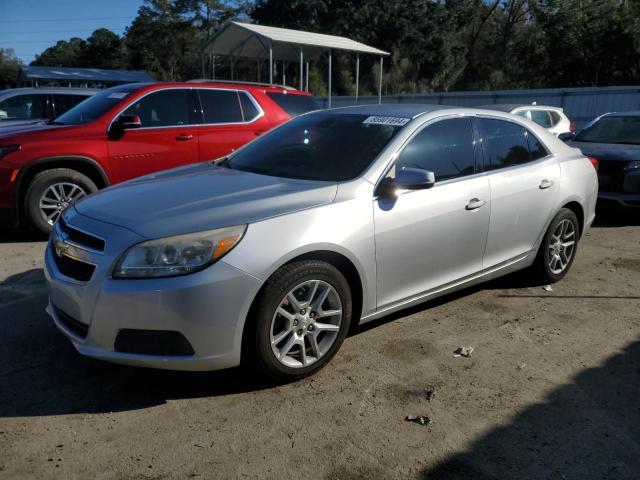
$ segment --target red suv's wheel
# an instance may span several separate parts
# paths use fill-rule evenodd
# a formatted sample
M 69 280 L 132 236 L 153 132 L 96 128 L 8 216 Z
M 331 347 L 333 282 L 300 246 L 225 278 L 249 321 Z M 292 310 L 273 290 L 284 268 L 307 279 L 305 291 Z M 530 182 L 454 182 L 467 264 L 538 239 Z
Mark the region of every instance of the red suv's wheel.
M 78 199 L 98 190 L 92 180 L 85 175 L 74 170 L 63 168 L 57 168 L 38 173 L 34 177 L 26 193 L 24 209 L 29 224 L 36 230 L 44 234 L 48 234 L 64 209 Z

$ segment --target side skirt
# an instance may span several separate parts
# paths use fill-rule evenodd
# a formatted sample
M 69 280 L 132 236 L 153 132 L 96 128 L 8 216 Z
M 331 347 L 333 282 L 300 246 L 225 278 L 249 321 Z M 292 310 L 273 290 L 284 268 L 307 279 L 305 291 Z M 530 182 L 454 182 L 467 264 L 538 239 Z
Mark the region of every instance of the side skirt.
M 401 300 L 393 304 L 385 306 L 361 318 L 359 324 L 363 324 L 395 312 L 462 289 L 491 280 L 528 267 L 533 263 L 537 252 L 535 249 L 525 254 L 513 258 L 499 264 L 491 268 L 422 293 L 416 296 Z

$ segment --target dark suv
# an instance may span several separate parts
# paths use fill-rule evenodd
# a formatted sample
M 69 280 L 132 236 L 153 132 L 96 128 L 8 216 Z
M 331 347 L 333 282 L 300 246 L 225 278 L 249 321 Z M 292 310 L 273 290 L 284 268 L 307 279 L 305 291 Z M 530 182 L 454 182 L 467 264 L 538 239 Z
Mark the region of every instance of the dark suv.
M 44 87 L 40 88 L 24 88 L 8 89 L 0 91 L 0 132 L 4 128 L 47 121 L 61 115 L 82 101 L 99 92 L 99 90 L 84 88 Z
M 622 112 L 620 113 L 608 113 L 598 118 L 586 126 L 574 136 L 568 135 L 560 136 L 567 141 L 569 145 L 580 149 L 584 155 L 598 159 L 599 199 L 614 201 L 625 207 L 640 207 L 640 112 Z
M 102 91 L 46 125 L 33 125 L 6 133 L 0 132 L 0 208 L 14 220 L 22 220 L 41 232 L 48 232 L 66 206 L 81 197 L 107 186 L 146 174 L 187 164 L 221 157 L 297 114 L 317 108 L 310 94 L 286 87 L 205 82 L 200 83 L 156 83 L 123 85 Z

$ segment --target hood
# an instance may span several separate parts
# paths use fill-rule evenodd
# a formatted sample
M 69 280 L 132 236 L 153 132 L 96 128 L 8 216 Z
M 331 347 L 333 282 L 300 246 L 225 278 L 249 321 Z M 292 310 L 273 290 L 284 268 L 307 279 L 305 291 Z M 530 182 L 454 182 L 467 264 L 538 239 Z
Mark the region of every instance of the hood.
M 84 198 L 75 205 L 76 210 L 87 217 L 125 227 L 147 238 L 157 238 L 255 222 L 272 217 L 332 202 L 337 192 L 337 183 L 309 181 L 271 177 L 215 166 L 210 163 L 203 163 L 163 172 L 120 184 Z
M 8 125 L 6 126 L 0 122 L 0 142 L 5 138 L 17 135 L 30 134 L 34 134 L 40 135 L 47 132 L 62 128 L 68 128 L 71 126 L 51 125 L 43 122 L 37 123 L 30 122 L 32 123 L 17 125 Z
M 600 161 L 625 161 L 640 160 L 640 145 L 612 144 L 601 143 L 579 142 L 571 141 L 567 144 L 572 147 L 580 149 L 583 155 L 595 157 Z

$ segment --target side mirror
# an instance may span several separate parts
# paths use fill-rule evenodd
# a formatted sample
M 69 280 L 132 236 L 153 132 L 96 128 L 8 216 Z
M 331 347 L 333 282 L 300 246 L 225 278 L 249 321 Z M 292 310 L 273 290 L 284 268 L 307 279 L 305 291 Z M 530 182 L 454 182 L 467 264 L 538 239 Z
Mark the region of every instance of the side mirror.
M 122 115 L 113 123 L 124 130 L 129 129 L 140 128 L 142 125 L 140 117 L 137 115 Z
M 414 190 L 427 189 L 433 187 L 435 183 L 435 176 L 434 172 L 417 168 L 402 168 L 396 172 L 396 177 L 394 182 L 394 186 L 399 189 Z
M 558 138 L 563 141 L 566 142 L 572 139 L 576 136 L 576 133 L 572 132 L 565 132 L 558 135 Z

